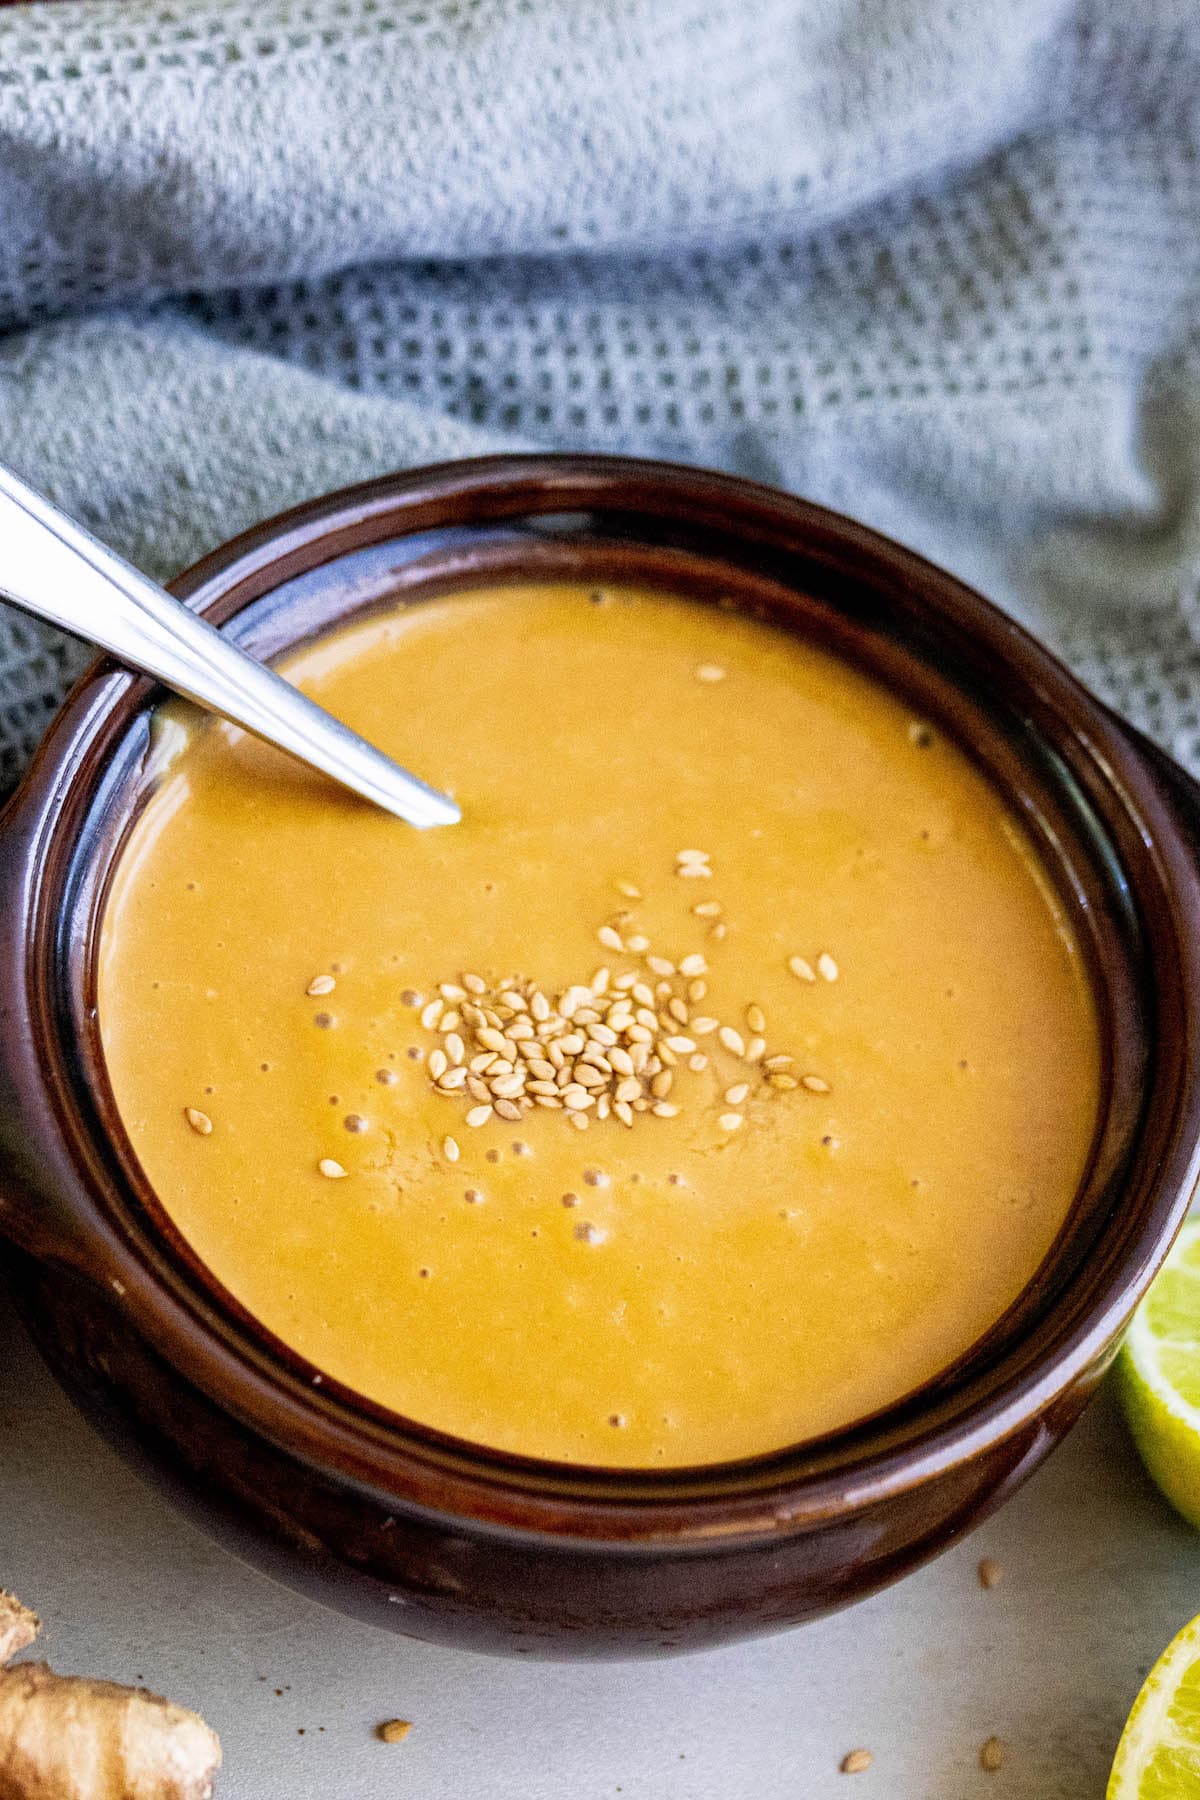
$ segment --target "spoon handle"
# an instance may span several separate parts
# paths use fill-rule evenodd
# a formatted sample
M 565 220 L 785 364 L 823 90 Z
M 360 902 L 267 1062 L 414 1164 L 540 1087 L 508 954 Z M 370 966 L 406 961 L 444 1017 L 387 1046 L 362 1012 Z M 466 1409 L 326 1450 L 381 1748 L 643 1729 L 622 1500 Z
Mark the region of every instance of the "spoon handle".
M 268 668 L 260 664 L 4 468 L 0 466 L 0 596 L 24 610 L 102 648 L 189 699 L 235 723 L 418 828 L 454 823 L 462 816 L 454 801 L 413 776 Z

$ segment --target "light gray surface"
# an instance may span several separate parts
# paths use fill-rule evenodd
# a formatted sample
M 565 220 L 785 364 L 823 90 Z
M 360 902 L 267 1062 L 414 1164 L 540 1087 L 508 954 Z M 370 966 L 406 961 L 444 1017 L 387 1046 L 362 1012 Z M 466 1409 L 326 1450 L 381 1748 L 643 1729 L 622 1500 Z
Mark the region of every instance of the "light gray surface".
M 427 1648 L 339 1618 L 286 1593 L 207 1542 L 134 1477 L 68 1406 L 0 1302 L 0 1577 L 44 1615 L 43 1653 L 59 1668 L 146 1682 L 199 1708 L 222 1735 L 226 1759 L 219 1800 L 603 1800 L 848 1800 L 967 1800 L 986 1793 L 1009 1800 L 1095 1800 L 1102 1793 L 1113 1746 L 1143 1673 L 1177 1627 L 1200 1608 L 1200 1541 L 1152 1493 L 1105 1398 L 1093 1408 L 1067 1444 L 1002 1513 L 941 1560 L 884 1595 L 819 1625 L 747 1646 L 661 1663 L 578 1665 L 515 1663 Z M 836 1767 L 843 1752 L 860 1744 L 875 1751 L 875 1767 L 849 1786 Z M 374 1724 L 397 1714 L 415 1722 L 409 1741 L 393 1748 L 373 1739 Z M 995 1732 L 1009 1745 L 1005 1769 L 991 1776 L 978 1768 L 978 1746 Z M 1000 1557 L 1006 1579 L 989 1594 L 976 1581 L 980 1555 Z

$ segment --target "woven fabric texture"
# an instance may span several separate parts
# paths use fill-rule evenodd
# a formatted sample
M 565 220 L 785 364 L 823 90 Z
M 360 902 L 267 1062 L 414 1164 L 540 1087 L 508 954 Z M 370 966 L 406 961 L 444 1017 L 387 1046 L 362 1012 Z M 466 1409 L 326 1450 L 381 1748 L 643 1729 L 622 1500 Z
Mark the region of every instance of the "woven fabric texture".
M 528 445 L 666 454 L 764 478 L 856 514 L 959 571 L 1043 631 L 1099 690 L 1196 769 L 1200 762 L 1200 10 L 1188 0 L 606 0 L 178 0 L 86 0 L 0 10 L 0 456 L 152 572 L 164 577 L 252 521 L 331 485 L 449 455 Z M 14 781 L 84 652 L 0 608 L 0 782 Z

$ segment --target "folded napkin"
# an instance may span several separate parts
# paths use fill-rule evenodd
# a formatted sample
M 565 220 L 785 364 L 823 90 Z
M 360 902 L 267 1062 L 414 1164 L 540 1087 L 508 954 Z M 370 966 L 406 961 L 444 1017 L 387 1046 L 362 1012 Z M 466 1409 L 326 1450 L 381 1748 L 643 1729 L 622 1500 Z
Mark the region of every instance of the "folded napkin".
M 660 454 L 746 472 L 854 513 L 954 568 L 1045 632 L 1092 683 L 1184 760 L 1200 764 L 1200 8 L 1186 0 L 786 0 L 84 0 L 0 9 L 0 456 L 160 577 L 254 520 L 329 486 L 447 455 L 531 445 Z M 0 781 L 19 773 L 81 653 L 0 608 Z

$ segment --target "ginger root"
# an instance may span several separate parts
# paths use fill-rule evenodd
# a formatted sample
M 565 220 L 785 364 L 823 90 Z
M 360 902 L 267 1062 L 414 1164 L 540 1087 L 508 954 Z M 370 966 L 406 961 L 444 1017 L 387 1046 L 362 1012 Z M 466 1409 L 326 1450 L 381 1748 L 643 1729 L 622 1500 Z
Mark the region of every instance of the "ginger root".
M 221 1755 L 218 1738 L 196 1714 L 152 1694 L 101 1680 L 56 1675 L 41 1662 L 2 1667 L 10 1657 L 34 1641 L 39 1620 L 12 1596 L 0 1591 L 0 1795 L 5 1800 L 209 1800 Z

